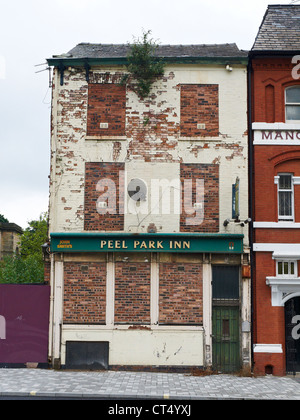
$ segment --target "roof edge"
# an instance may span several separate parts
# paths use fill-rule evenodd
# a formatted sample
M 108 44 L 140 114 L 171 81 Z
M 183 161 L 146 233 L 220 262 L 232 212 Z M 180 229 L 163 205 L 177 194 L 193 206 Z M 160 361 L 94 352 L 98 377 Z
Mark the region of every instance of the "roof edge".
M 49 66 L 58 67 L 64 66 L 65 67 L 70 66 L 74 66 L 83 67 L 87 64 L 91 66 L 104 65 L 125 65 L 128 63 L 127 58 L 123 57 L 107 58 L 81 58 L 59 57 L 46 59 Z M 220 64 L 232 63 L 239 64 L 247 64 L 248 62 L 248 52 L 245 52 L 247 55 L 243 56 L 230 56 L 208 57 L 204 57 L 199 56 L 195 57 L 158 57 L 157 59 L 162 61 L 166 64 L 205 64 L 209 63 Z
M 281 57 L 293 56 L 297 54 L 299 54 L 299 50 L 253 50 L 249 51 L 249 59 L 252 58 L 254 58 L 256 56 L 261 56 L 259 57 L 268 56 L 266 57 L 274 56 L 278 57 L 283 56 Z
M 0 222 L 0 231 L 14 231 L 22 234 L 23 233 L 23 229 L 18 225 L 14 223 L 8 223 Z

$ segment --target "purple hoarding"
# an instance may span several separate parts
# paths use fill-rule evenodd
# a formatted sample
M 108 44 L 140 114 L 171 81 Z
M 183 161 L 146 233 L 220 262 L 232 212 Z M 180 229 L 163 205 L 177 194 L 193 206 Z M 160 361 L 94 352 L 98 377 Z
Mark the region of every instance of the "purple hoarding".
M 38 363 L 42 364 L 48 362 L 48 342 L 49 320 L 50 287 L 46 285 L 8 285 L 4 284 L 0 286 L 0 364 L 11 364 Z

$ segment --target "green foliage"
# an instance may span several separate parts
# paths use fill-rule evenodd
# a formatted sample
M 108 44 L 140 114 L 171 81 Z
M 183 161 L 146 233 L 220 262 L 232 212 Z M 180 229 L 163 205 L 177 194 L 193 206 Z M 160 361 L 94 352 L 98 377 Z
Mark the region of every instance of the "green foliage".
M 0 284 L 3 283 L 7 284 L 41 283 L 44 281 L 44 265 L 43 260 L 34 256 L 30 256 L 24 259 L 20 256 L 16 256 L 12 257 L 5 257 L 0 263 Z
M 42 283 L 44 280 L 44 266 L 43 255 L 41 246 L 47 241 L 47 234 L 48 230 L 47 223 L 47 214 L 43 213 L 38 220 L 29 221 L 28 226 L 21 237 L 21 255 L 18 255 L 10 257 L 5 257 L 0 263 L 0 283 L 11 283 L 15 284 L 28 283 Z
M 9 223 L 9 220 L 1 214 L 0 215 L 0 223 Z
M 38 220 L 33 220 L 28 223 L 29 227 L 26 228 L 21 238 L 21 254 L 22 258 L 26 258 L 30 256 L 34 256 L 38 257 L 42 260 L 43 256 L 41 247 L 47 240 L 48 235 L 47 214 L 43 213 Z
M 121 84 L 127 83 L 130 76 L 137 81 L 136 93 L 143 99 L 149 95 L 153 82 L 164 74 L 164 64 L 161 59 L 155 58 L 155 52 L 158 46 L 149 37 L 151 30 L 143 33 L 142 39 L 137 39 L 130 47 L 130 52 L 127 58 L 128 60 L 127 69 L 130 74 L 123 77 Z

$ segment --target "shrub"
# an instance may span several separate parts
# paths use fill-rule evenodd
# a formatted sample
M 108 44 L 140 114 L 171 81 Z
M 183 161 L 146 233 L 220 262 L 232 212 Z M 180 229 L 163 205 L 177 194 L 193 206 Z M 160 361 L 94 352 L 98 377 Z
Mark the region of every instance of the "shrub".
M 0 284 L 21 284 L 44 283 L 44 264 L 42 259 L 34 255 L 24 258 L 20 256 L 6 257 L 0 262 Z

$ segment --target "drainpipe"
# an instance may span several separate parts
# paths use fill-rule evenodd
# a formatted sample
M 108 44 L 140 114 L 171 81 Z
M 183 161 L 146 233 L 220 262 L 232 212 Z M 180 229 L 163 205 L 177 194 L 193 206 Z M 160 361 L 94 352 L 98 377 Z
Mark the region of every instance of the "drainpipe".
M 252 68 L 252 58 L 250 52 L 249 56 L 248 67 L 248 129 L 248 140 L 249 148 L 248 146 L 249 163 L 248 167 L 249 171 L 249 215 L 251 219 L 249 226 L 249 237 L 250 253 L 251 275 L 251 299 L 250 297 L 251 305 L 251 368 L 253 372 L 253 362 L 254 358 L 253 345 L 253 320 L 254 316 L 253 301 L 253 268 L 255 264 L 254 262 L 253 241 L 253 207 L 254 203 L 253 190 L 253 169 L 254 165 L 253 150 L 253 143 L 252 120 L 252 82 L 251 78 L 253 69 Z
M 50 304 L 49 325 L 49 336 L 48 355 L 48 359 L 52 364 L 53 348 L 53 321 L 54 293 L 54 254 L 50 254 Z

